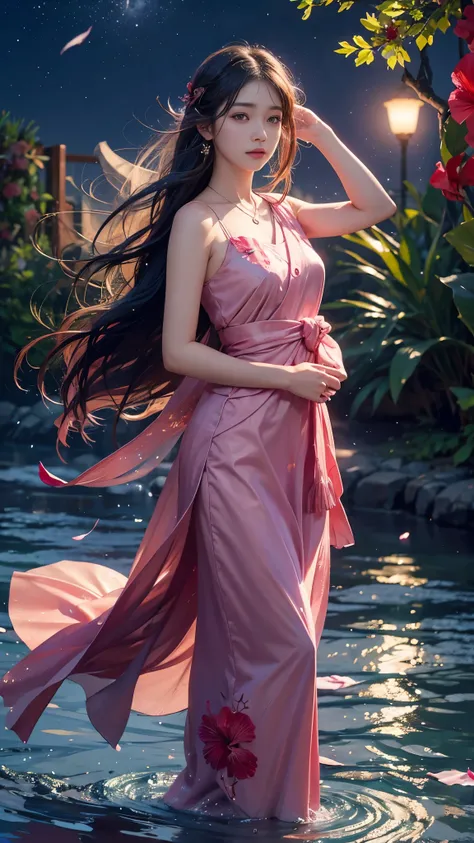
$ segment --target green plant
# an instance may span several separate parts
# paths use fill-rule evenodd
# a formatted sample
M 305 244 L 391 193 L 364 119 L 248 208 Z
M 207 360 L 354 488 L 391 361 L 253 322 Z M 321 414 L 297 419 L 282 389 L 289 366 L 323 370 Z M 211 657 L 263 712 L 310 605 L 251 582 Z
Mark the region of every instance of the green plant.
M 446 201 L 440 193 L 430 186 L 422 197 L 410 183 L 409 189 L 416 206 L 394 216 L 398 236 L 387 234 L 376 226 L 343 238 L 358 248 L 335 247 L 351 260 L 338 261 L 340 271 L 363 277 L 364 285 L 353 291 L 350 297 L 326 303 L 324 309 L 345 311 L 350 316 L 338 326 L 337 335 L 345 341 L 345 355 L 351 375 L 351 386 L 359 390 L 349 411 L 352 418 L 370 399 L 371 413 L 375 412 L 387 394 L 397 404 L 403 390 L 411 391 L 421 406 L 420 419 L 431 424 L 443 421 L 454 430 L 464 429 L 472 409 L 468 397 L 474 386 L 474 273 L 465 272 L 465 260 L 442 233 L 446 223 Z
M 49 157 L 40 154 L 36 128 L 31 122 L 24 126 L 23 121 L 11 119 L 9 112 L 2 111 L 0 115 L 0 293 L 2 304 L 0 311 L 0 352 L 3 364 L 7 359 L 10 363 L 17 352 L 32 336 L 41 332 L 38 322 L 38 310 L 32 299 L 34 291 L 55 285 L 62 275 L 54 261 L 49 261 L 32 245 L 31 234 L 40 217 L 45 214 L 52 196 L 40 187 L 40 173 Z M 38 248 L 45 253 L 50 253 L 50 243 L 47 235 L 43 233 L 37 237 Z M 54 318 L 51 306 L 42 311 L 42 317 L 50 321 Z M 56 301 L 58 294 L 54 289 L 51 301 Z M 34 351 L 30 362 L 35 363 Z

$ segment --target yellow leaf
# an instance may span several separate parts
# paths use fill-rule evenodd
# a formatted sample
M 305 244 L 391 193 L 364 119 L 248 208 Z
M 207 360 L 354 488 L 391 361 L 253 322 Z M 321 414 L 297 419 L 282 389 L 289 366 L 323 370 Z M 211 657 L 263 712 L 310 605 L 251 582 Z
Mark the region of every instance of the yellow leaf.
M 360 35 L 355 35 L 354 37 L 353 35 L 353 40 L 356 45 L 361 48 L 367 49 L 371 50 L 371 45 Z
M 404 59 L 408 62 L 410 61 L 410 57 L 407 51 L 401 46 L 400 47 L 400 52 Z
M 437 27 L 444 35 L 450 26 L 451 25 L 449 20 L 447 17 L 443 17 L 438 21 L 437 26 Z
M 398 64 L 399 64 L 403 67 L 404 67 L 405 61 L 403 57 L 400 53 L 397 54 L 397 58 Z
M 363 64 L 369 64 L 373 59 L 373 52 L 370 48 L 368 49 L 364 49 L 360 51 L 355 61 L 355 66 L 359 66 Z
M 392 70 L 396 67 L 397 63 L 397 57 L 394 55 L 393 55 L 388 58 L 387 63 L 391 70 L 392 68 Z
M 424 35 L 420 34 L 415 40 L 417 46 L 420 51 L 423 50 L 427 43 L 428 43 L 426 38 Z

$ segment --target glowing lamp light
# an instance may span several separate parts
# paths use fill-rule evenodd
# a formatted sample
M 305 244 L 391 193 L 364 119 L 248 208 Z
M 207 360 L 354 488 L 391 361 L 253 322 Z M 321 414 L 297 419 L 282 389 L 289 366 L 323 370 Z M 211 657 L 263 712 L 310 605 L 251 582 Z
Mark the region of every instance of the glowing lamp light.
M 400 141 L 401 149 L 400 190 L 400 200 L 399 207 L 402 212 L 405 210 L 407 194 L 406 186 L 407 174 L 407 152 L 408 144 L 410 139 L 417 129 L 419 114 L 419 110 L 424 103 L 418 99 L 400 96 L 385 102 L 384 105 L 387 109 L 389 125 L 392 132 Z
M 387 108 L 389 125 L 392 133 L 398 137 L 404 137 L 409 138 L 415 133 L 418 124 L 419 110 L 423 104 L 420 100 L 412 98 L 396 97 L 383 104 Z

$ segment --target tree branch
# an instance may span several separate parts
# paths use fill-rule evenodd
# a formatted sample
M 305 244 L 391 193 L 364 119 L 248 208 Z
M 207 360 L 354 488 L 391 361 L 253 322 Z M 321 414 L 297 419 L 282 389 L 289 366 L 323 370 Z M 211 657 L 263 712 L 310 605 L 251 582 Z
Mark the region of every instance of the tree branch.
M 439 119 L 439 126 L 440 134 L 443 125 L 449 114 L 449 107 L 447 101 L 435 93 L 432 86 L 433 75 L 426 47 L 420 53 L 420 66 L 416 79 L 406 67 L 402 76 L 402 82 L 414 91 L 418 95 L 419 99 L 433 107 L 437 110 Z

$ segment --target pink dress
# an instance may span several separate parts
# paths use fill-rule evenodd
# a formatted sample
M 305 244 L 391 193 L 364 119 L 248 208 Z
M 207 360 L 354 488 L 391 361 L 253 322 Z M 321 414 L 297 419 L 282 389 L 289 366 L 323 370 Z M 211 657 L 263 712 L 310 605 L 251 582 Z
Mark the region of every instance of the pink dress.
M 156 419 L 130 442 L 67 483 L 41 467 L 42 480 L 51 485 L 109 486 L 139 479 L 157 466 L 183 434 L 180 447 L 127 577 L 101 564 L 64 560 L 12 575 L 8 609 L 14 630 L 32 651 L 3 676 L 0 691 L 9 708 L 5 724 L 26 742 L 45 707 L 67 677 L 83 686 L 90 723 L 115 748 L 132 710 L 160 717 L 187 709 L 184 739 L 186 764 L 163 797 L 169 807 L 223 816 L 311 822 L 320 805 L 320 782 L 317 699 L 317 651 L 327 610 L 331 548 L 353 545 L 353 535 L 340 499 L 342 491 L 327 406 L 292 395 L 287 390 L 229 387 L 186 377 Z M 324 266 L 285 200 L 280 206 L 266 194 L 284 241 L 273 245 L 228 234 L 227 254 L 221 267 L 203 287 L 202 304 L 218 332 L 224 352 L 244 359 L 290 365 L 303 361 L 342 364 L 340 351 L 319 311 L 324 285 Z

